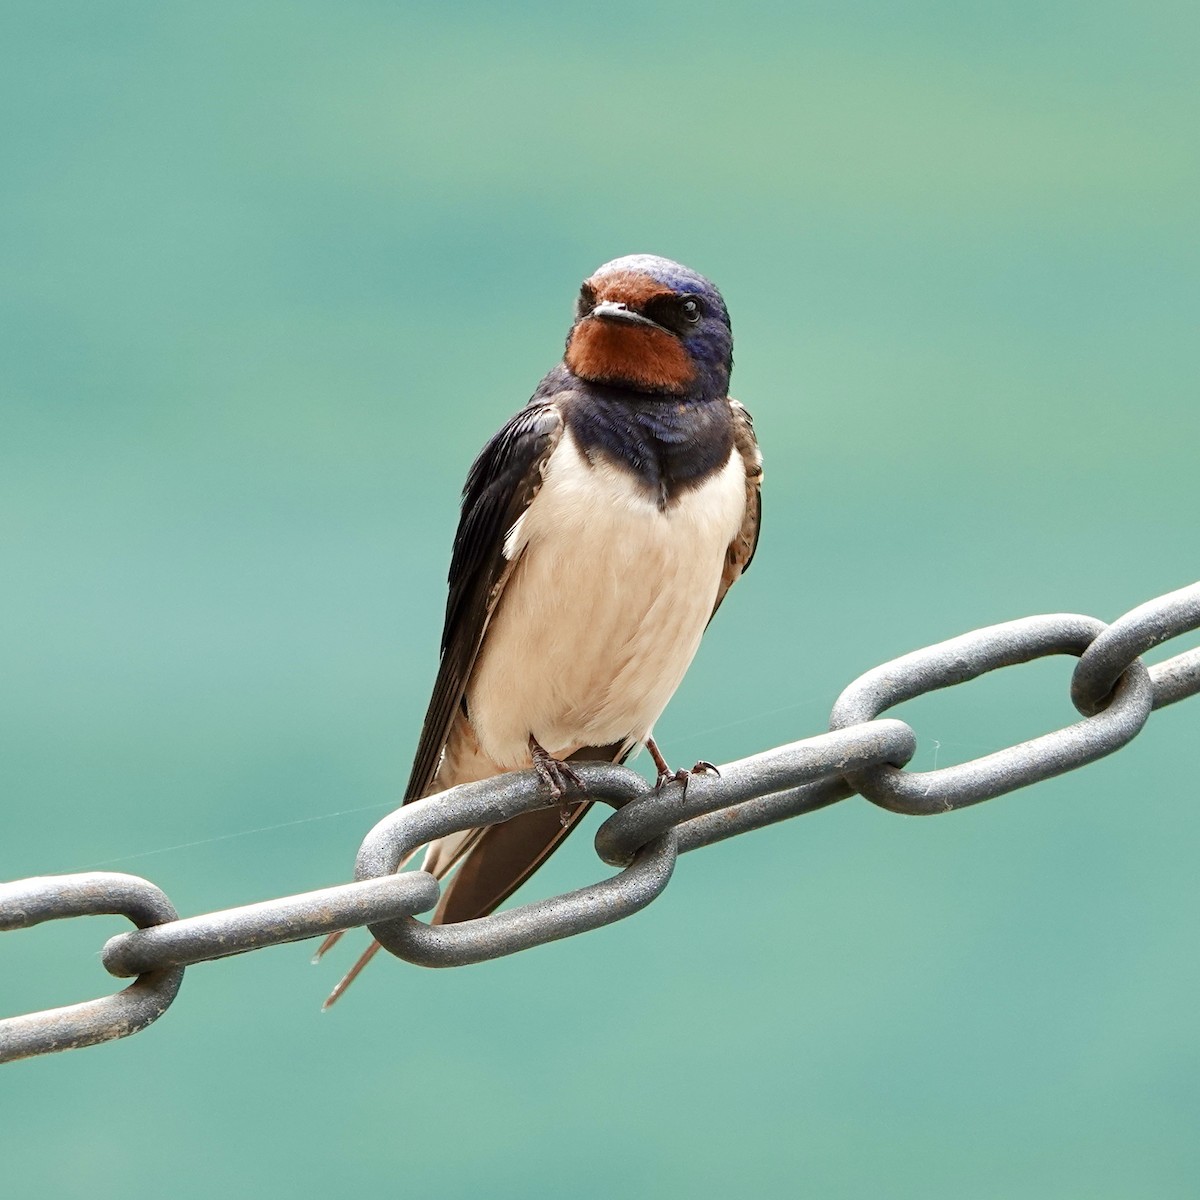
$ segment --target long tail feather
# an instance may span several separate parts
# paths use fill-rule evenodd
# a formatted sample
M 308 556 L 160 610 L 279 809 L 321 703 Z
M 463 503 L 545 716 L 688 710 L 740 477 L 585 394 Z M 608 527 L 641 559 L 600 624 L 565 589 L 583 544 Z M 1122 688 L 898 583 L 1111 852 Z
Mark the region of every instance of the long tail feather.
M 373 940 L 368 947 L 332 990 L 322 1005 L 322 1011 L 328 1010 L 340 997 L 381 948 L 380 942 Z
M 344 930 L 338 930 L 328 935 L 322 942 L 312 957 L 311 962 L 313 965 L 317 965 L 326 953 L 333 948 L 344 935 L 348 931 Z

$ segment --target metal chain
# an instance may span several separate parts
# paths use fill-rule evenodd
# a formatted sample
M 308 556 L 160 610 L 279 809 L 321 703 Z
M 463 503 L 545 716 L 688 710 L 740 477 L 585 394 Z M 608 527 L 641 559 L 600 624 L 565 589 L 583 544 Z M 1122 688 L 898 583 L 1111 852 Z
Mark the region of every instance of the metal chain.
M 658 791 L 638 774 L 614 764 L 576 764 L 590 797 L 616 809 L 594 835 L 598 856 L 622 871 L 600 883 L 472 921 L 434 927 L 415 918 L 436 906 L 440 888 L 433 876 L 420 870 L 394 873 L 406 854 L 434 839 L 550 805 L 534 772 L 511 773 L 460 787 L 400 808 L 378 823 L 361 844 L 353 883 L 180 920 L 160 889 L 138 876 L 104 872 L 32 878 L 0 885 L 0 932 L 80 915 L 121 914 L 138 928 L 108 940 L 101 959 L 112 976 L 137 978 L 120 993 L 79 1004 L 0 1020 L 0 1062 L 103 1042 L 135 1033 L 157 1019 L 176 997 L 187 965 L 363 925 L 394 955 L 424 966 L 449 967 L 500 957 L 614 922 L 643 908 L 666 888 L 679 854 L 830 805 L 857 793 L 890 811 L 918 815 L 941 813 L 987 800 L 1093 762 L 1129 743 L 1143 727 L 1151 711 L 1200 692 L 1200 646 L 1146 669 L 1139 656 L 1163 642 L 1200 627 L 1200 582 L 1142 604 L 1111 624 L 1075 614 L 1042 615 L 983 628 L 897 658 L 863 675 L 842 692 L 832 711 L 830 731 L 692 776 L 686 789 L 672 783 Z M 969 762 L 927 772 L 904 771 L 917 743 L 907 723 L 879 715 L 894 704 L 1015 664 L 1063 653 L 1079 656 L 1070 692 L 1082 721 Z

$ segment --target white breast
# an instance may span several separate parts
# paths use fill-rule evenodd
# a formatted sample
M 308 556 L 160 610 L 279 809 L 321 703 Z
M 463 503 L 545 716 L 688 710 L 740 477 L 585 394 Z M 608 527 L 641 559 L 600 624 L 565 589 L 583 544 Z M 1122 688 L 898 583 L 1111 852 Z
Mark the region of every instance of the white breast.
M 518 562 L 493 617 L 466 693 L 470 715 L 481 749 L 502 770 L 527 766 L 529 734 L 556 757 L 565 757 L 581 747 L 644 741 L 689 666 L 713 609 L 728 547 L 742 523 L 745 505 L 745 468 L 736 449 L 721 470 L 663 511 L 627 472 L 606 464 L 591 466 L 568 431 L 549 460 L 542 489 L 506 538 L 505 554 Z

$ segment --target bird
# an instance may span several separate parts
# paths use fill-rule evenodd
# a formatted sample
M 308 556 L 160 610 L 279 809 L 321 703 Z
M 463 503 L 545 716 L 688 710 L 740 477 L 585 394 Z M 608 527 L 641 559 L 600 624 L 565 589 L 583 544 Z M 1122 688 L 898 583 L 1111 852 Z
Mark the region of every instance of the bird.
M 580 286 L 562 360 L 543 378 L 530 399 L 487 443 L 468 471 L 452 553 L 439 667 L 404 796 L 404 803 L 505 772 L 533 768 L 558 804 L 493 825 L 443 837 L 426 847 L 423 867 L 444 882 L 433 923 L 459 922 L 491 913 L 540 867 L 587 812 L 586 792 L 571 764 L 586 761 L 622 762 L 644 745 L 655 763 L 658 788 L 675 779 L 685 786 L 691 772 L 671 770 L 653 737 L 653 727 L 679 685 L 716 610 L 755 556 L 761 520 L 762 458 L 747 408 L 727 395 L 733 362 L 731 321 L 722 294 L 707 277 L 665 257 L 635 253 L 602 264 Z M 326 1008 L 341 995 L 379 948 L 374 942 L 333 990 Z M 716 770 L 702 761 L 692 771 Z M 325 941 L 318 958 L 340 935 Z

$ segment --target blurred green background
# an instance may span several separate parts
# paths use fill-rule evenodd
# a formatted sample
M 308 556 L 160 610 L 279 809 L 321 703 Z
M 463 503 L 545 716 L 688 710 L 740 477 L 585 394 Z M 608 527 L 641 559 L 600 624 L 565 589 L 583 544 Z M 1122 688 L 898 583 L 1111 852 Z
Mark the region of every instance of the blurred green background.
M 753 411 L 768 462 L 764 540 L 657 731 L 672 761 L 728 760 L 823 730 L 832 700 L 861 671 L 905 651 L 995 621 L 1059 609 L 1111 617 L 1197 577 L 1198 12 L 1187 3 L 490 5 L 254 3 L 6 3 L 0 16 L 0 515 L 2 878 L 103 867 L 151 877 L 186 915 L 345 881 L 362 834 L 398 800 L 433 676 L 457 493 L 472 455 L 558 358 L 577 283 L 604 259 L 639 250 L 672 255 L 715 278 L 729 300 L 738 345 L 734 391 Z M 302 945 L 190 969 L 175 1008 L 135 1039 L 5 1068 L 0 1093 L 6 1195 L 121 1197 L 151 1178 L 176 1197 L 429 1193 L 447 1196 L 1193 1197 L 1200 1177 L 1197 701 L 1158 713 L 1134 745 L 1100 765 L 948 818 L 904 820 L 857 800 L 689 857 L 657 904 L 621 925 L 489 965 L 436 973 L 381 958 L 330 1015 L 319 1004 L 363 937 L 314 970 Z M 919 731 L 918 769 L 960 761 L 1071 721 L 1068 659 L 1011 670 L 899 710 Z M 97 952 L 122 921 L 89 918 L 3 938 L 0 1012 L 68 1003 L 110 989 Z M 601 876 L 587 836 L 576 837 L 525 893 L 550 894 Z

